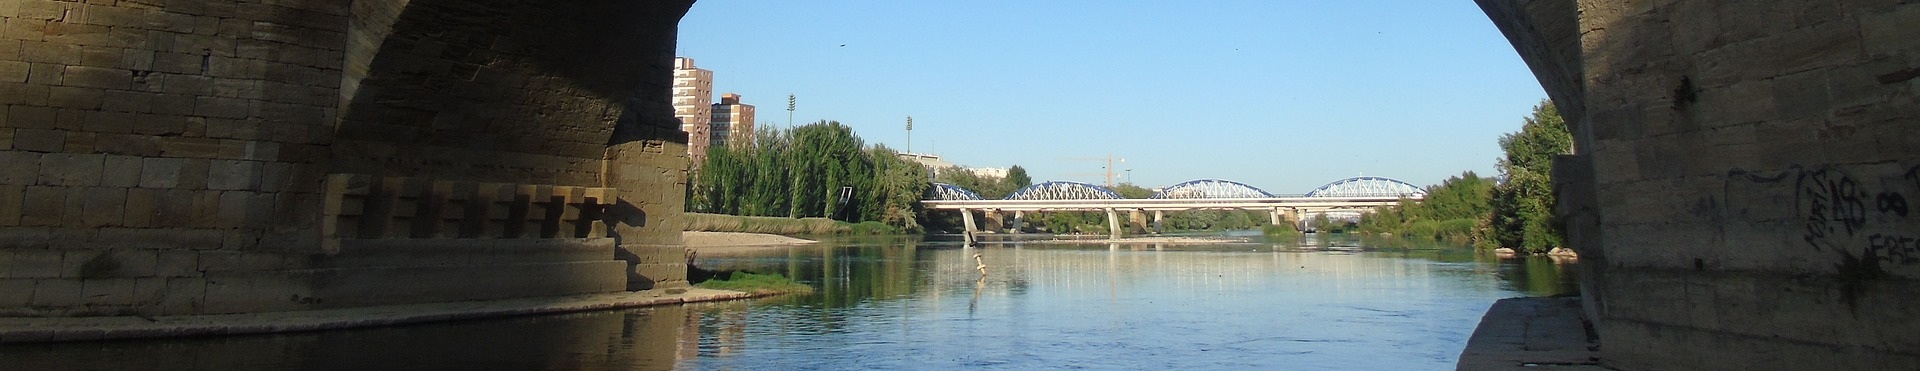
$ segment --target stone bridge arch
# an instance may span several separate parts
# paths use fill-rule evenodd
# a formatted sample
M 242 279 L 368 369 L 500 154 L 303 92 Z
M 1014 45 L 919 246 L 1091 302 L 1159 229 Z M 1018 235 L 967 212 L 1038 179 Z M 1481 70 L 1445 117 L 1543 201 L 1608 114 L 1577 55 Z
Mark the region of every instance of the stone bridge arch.
M 194 314 L 269 311 L 467 299 L 459 291 L 507 297 L 618 290 L 595 276 L 625 275 L 644 286 L 678 284 L 685 276 L 675 223 L 684 184 L 683 138 L 674 131 L 666 94 L 677 21 L 692 1 L 329 0 L 116 2 L 21 0 L 0 5 L 7 41 L 23 52 L 0 54 L 0 103 L 6 106 L 0 180 L 0 247 L 12 260 L 0 315 Z M 1875 0 L 1713 2 L 1476 0 L 1526 60 L 1574 130 L 1576 153 L 1557 161 L 1553 171 L 1570 245 L 1582 252 L 1587 310 L 1604 340 L 1607 361 L 1621 368 L 1744 368 L 1801 365 L 1910 369 L 1920 364 L 1920 323 L 1888 309 L 1910 307 L 1920 298 L 1920 268 L 1911 213 L 1890 200 L 1920 198 L 1919 136 L 1920 4 Z M 376 292 L 310 276 L 314 271 L 365 272 L 428 266 L 403 257 L 466 253 L 448 241 L 490 234 L 489 248 L 541 246 L 567 263 L 528 273 L 583 284 L 573 288 L 527 286 L 453 268 L 395 291 Z M 183 282 L 180 292 L 81 297 L 78 287 L 145 278 Z M 60 261 L 113 261 L 128 269 L 81 272 Z M 49 296 L 24 296 L 18 287 L 48 287 Z M 1675 302 L 1697 310 L 1651 310 Z M 609 249 L 626 262 L 603 265 Z M 1779 327 L 1779 318 L 1809 319 Z

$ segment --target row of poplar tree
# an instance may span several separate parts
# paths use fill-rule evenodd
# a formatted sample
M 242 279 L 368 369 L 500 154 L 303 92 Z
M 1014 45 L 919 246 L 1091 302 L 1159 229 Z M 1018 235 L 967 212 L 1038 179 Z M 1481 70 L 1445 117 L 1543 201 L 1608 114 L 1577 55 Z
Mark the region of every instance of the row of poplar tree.
M 920 230 L 918 220 L 925 214 L 918 201 L 930 186 L 925 166 L 898 157 L 897 151 L 878 145 L 868 145 L 848 127 L 836 121 L 823 121 L 791 128 L 757 131 L 754 142 L 709 149 L 705 160 L 694 173 L 688 192 L 688 211 L 748 216 L 801 217 L 822 217 L 851 222 L 880 222 L 910 231 Z
M 1554 156 L 1572 153 L 1573 139 L 1565 122 L 1551 102 L 1544 101 L 1536 105 L 1519 132 L 1503 135 L 1498 142 L 1505 155 L 1496 163 L 1502 179 L 1483 178 L 1469 171 L 1428 189 L 1428 195 L 1420 202 L 1402 201 L 1396 206 L 1382 208 L 1362 218 L 1357 228 L 1364 233 L 1386 233 L 1412 238 L 1424 238 L 1459 243 L 1470 243 L 1477 247 L 1487 249 L 1503 247 L 1525 252 L 1543 252 L 1565 245 L 1562 222 L 1555 217 L 1552 210 L 1556 201 L 1552 191 L 1552 164 Z

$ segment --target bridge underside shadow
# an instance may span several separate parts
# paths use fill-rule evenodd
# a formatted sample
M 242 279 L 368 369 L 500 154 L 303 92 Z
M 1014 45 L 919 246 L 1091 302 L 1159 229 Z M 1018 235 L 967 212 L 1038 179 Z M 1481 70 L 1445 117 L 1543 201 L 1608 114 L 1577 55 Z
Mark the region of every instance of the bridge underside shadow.
M 99 3 L 23 1 L 0 5 L 0 21 L 10 25 L 5 42 L 33 44 L 28 54 L 0 52 L 0 101 L 7 109 L 0 157 L 15 166 L 0 181 L 0 230 L 0 267 L 0 302 L 0 316 L 184 315 L 276 311 L 576 294 L 684 284 L 684 254 L 678 245 L 686 151 L 668 100 L 676 24 L 692 1 L 574 2 L 407 0 L 232 2 L 188 1 Z

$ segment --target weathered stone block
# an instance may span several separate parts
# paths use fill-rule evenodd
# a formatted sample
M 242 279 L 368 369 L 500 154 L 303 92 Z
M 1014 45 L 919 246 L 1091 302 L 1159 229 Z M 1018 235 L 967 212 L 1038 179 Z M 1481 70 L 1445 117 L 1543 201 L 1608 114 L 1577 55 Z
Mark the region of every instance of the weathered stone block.
M 105 89 L 130 89 L 133 80 L 130 70 L 70 65 L 63 70 L 63 85 Z
M 103 99 L 102 110 L 116 112 L 139 113 L 152 113 L 154 99 L 160 93 L 111 90 L 101 91 Z
M 144 277 L 134 279 L 135 283 L 129 301 L 126 305 L 148 307 L 161 303 L 167 292 L 167 278 Z M 152 308 L 141 308 L 141 312 L 152 314 L 159 311 Z
M 261 178 L 261 163 L 254 161 L 226 160 L 213 160 L 210 164 L 209 177 L 207 183 L 209 189 L 222 190 L 239 190 L 258 189 Z
M 161 304 L 163 312 L 179 314 L 201 313 L 201 309 L 206 293 L 207 279 L 195 277 L 167 278 L 165 292 Z
M 59 153 L 51 153 L 42 157 L 40 180 L 40 184 L 60 186 L 96 186 L 100 185 L 104 167 L 105 155 L 93 154 Z
M 56 108 L 46 107 L 14 105 L 8 107 L 6 123 L 10 127 L 18 128 L 49 129 L 55 127 L 57 120 L 57 112 Z M 44 87 L 50 91 L 51 87 Z
M 185 134 L 185 127 L 189 117 L 194 111 L 194 97 L 190 95 L 163 93 L 157 93 L 152 98 L 151 113 L 162 115 L 164 119 L 171 121 L 178 121 L 182 127 L 180 133 Z
M 14 278 L 54 278 L 60 276 L 64 255 L 62 251 L 44 249 L 44 240 L 41 248 L 20 248 L 14 252 L 9 277 Z M 8 245 L 18 240 L 16 233 L 8 233 L 13 236 L 0 236 L 0 241 L 7 241 Z
M 188 250 L 170 249 L 168 250 L 156 250 L 156 256 L 154 276 L 163 277 L 192 277 L 201 275 L 199 252 Z
M 78 306 L 82 304 L 83 287 L 81 279 L 66 279 L 50 278 L 37 280 L 33 298 L 33 306 L 59 308 Z
M 147 188 L 173 188 L 179 185 L 182 174 L 182 167 L 186 160 L 175 158 L 144 158 L 142 161 L 139 186 Z
M 189 222 L 191 226 L 198 228 L 211 228 L 224 227 L 220 222 L 220 204 L 222 191 L 193 191 L 192 196 L 191 210 Z
M 64 71 L 65 66 L 80 64 L 81 49 L 80 45 L 35 41 L 22 41 L 21 45 L 22 49 L 19 56 L 20 60 L 35 63 L 33 75 L 29 77 L 29 83 L 43 83 L 53 85 L 61 84 L 60 71 Z M 56 73 L 50 74 L 41 74 L 41 68 L 50 68 Z
M 127 199 L 123 226 L 141 228 L 153 226 L 154 219 L 159 216 L 159 198 L 162 194 L 159 190 L 139 188 L 129 188 L 127 192 Z
M 26 62 L 0 59 L 0 82 L 23 83 L 27 82 L 30 69 L 30 64 Z
M 27 152 L 7 151 L 0 151 L 0 184 L 15 185 L 29 185 L 37 183 L 40 173 L 40 162 L 41 154 Z
M 285 254 L 275 253 L 228 251 L 203 251 L 198 254 L 199 261 L 196 270 L 203 272 L 256 271 L 266 271 L 284 269 L 288 267 Z
M 65 216 L 68 191 L 66 187 L 30 186 L 25 188 L 24 201 L 21 216 L 21 225 L 32 226 L 56 226 L 61 225 Z
M 151 227 L 185 227 L 190 225 L 190 219 L 192 214 L 194 198 L 192 196 L 195 191 L 172 189 L 167 190 L 161 190 L 155 206 L 155 213 L 151 223 Z
M 144 161 L 141 157 L 109 155 L 105 157 L 101 186 L 110 187 L 129 188 L 139 186 L 141 175 L 141 168 Z
M 82 299 L 86 304 L 99 305 L 133 305 L 135 280 L 130 278 L 108 278 L 106 279 L 87 279 L 82 282 Z
M 66 132 L 57 130 L 33 129 L 15 129 L 14 134 L 14 149 L 25 151 L 40 152 L 58 152 L 64 149 L 66 140 Z
M 0 275 L 0 308 L 15 307 L 23 307 L 31 304 L 35 291 L 35 287 L 38 280 L 21 278 L 6 278 Z
M 1867 54 L 1883 55 L 1909 53 L 1920 50 L 1920 42 L 1913 37 L 1912 25 L 1920 23 L 1920 6 L 1909 4 L 1892 7 L 1891 11 L 1860 14 L 1859 33 L 1860 45 Z
M 202 97 L 196 97 L 195 111 L 197 115 L 213 118 L 240 119 L 247 118 L 250 111 L 247 100 L 234 98 Z
M 13 227 L 13 225 L 19 225 L 19 216 L 27 206 L 27 186 L 23 185 L 0 185 L 0 227 Z
M 99 109 L 103 103 L 103 96 L 100 89 L 83 87 L 61 86 L 54 86 L 49 88 L 49 97 L 48 104 L 55 108 L 67 108 L 87 110 Z
M 182 137 L 162 138 L 159 145 L 163 155 L 167 157 L 192 158 L 216 158 L 219 153 L 219 141 L 215 139 Z
M 89 187 L 84 192 L 83 224 L 88 227 L 101 227 L 121 225 L 124 218 L 125 206 L 127 202 L 127 188 Z

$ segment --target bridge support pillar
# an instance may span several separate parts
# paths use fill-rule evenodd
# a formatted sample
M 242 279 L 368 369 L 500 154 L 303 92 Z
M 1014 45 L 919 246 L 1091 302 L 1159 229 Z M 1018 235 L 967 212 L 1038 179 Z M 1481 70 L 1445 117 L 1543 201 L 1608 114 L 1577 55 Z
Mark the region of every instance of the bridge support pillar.
M 1157 235 L 1163 233 L 1164 210 L 1155 210 L 1153 214 L 1152 227 L 1152 232 Z
M 1011 233 L 1021 233 L 1024 228 L 1024 211 L 1015 211 L 1014 213 L 1012 226 Z
M 1105 210 L 1109 226 L 1110 236 L 1113 238 L 1117 238 L 1121 237 L 1121 224 L 1116 210 L 1112 208 L 1107 208 Z
M 963 223 L 963 238 L 965 246 L 976 246 L 975 231 L 977 228 L 976 223 L 971 210 L 963 208 L 960 211 L 962 215 Z
M 1003 231 L 1007 225 L 1006 220 L 1006 216 L 1000 209 L 988 209 L 983 212 L 985 219 L 981 229 L 983 231 L 993 231 L 997 233 Z
M 1276 207 L 1271 209 L 1270 213 L 1271 225 L 1278 226 L 1284 222 L 1283 216 L 1281 208 Z

